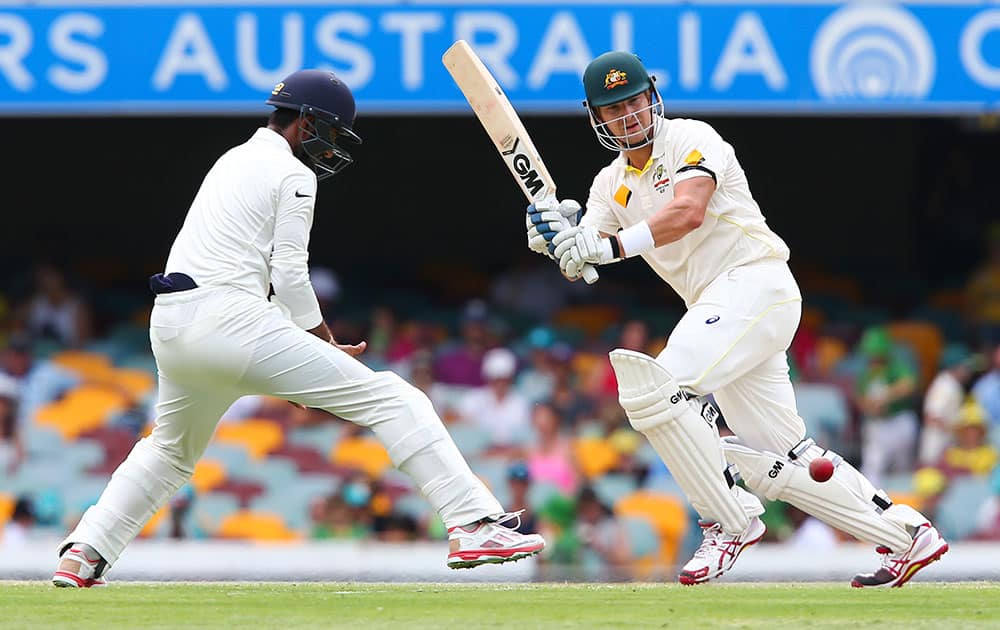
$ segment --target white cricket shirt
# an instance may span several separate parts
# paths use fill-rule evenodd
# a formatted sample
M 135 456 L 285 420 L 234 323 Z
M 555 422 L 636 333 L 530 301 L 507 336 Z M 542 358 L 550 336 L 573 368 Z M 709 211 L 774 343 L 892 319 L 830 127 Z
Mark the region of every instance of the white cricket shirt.
M 648 218 L 672 200 L 674 187 L 678 182 L 695 177 L 714 177 L 717 189 L 710 199 L 702 225 L 679 240 L 646 252 L 642 256 L 655 272 L 675 289 L 689 307 L 695 302 L 703 289 L 724 271 L 765 258 L 789 259 L 789 248 L 767 225 L 759 207 L 751 195 L 746 177 L 732 147 L 707 123 L 689 119 L 664 119 L 656 135 L 650 160 L 643 170 L 630 167 L 623 153 L 598 173 L 592 184 L 582 225 L 592 225 L 602 232 L 612 234 Z
M 241 288 L 266 300 L 272 285 L 277 299 L 289 309 L 292 322 L 304 329 L 311 329 L 321 324 L 322 316 L 308 273 L 308 241 L 313 218 L 317 181 L 315 173 L 294 156 L 288 143 L 281 135 L 267 128 L 261 128 L 245 143 L 233 148 L 220 157 L 205 177 L 170 252 L 165 273 L 182 272 L 192 277 L 199 286 L 229 286 Z

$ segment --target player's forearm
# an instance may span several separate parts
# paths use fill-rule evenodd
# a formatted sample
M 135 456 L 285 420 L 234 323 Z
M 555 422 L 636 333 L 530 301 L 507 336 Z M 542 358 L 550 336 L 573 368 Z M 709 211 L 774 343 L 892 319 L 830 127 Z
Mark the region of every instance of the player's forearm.
M 656 248 L 679 240 L 702 225 L 706 209 L 705 205 L 690 197 L 682 196 L 675 199 L 646 220 L 649 226 Z
M 272 259 L 272 267 L 271 280 L 276 296 L 289 311 L 291 320 L 298 326 L 306 330 L 311 330 L 322 323 L 322 316 L 316 295 L 309 279 L 307 268 L 287 267 L 280 264 L 275 264 Z
M 326 342 L 333 343 L 334 341 L 332 333 L 329 329 L 325 321 L 321 321 L 319 325 L 306 331 Z

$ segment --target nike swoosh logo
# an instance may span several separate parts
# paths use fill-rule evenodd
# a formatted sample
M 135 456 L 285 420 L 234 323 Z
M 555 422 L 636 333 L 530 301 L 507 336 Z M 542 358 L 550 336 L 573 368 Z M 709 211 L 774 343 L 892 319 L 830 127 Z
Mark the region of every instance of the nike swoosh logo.
M 310 196 L 312 195 L 303 194 L 298 191 L 295 192 L 295 197 L 302 198 L 312 197 Z

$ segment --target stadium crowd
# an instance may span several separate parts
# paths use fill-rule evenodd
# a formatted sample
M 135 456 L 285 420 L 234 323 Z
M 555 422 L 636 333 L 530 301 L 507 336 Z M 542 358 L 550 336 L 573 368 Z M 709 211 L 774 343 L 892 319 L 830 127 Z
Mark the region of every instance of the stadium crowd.
M 525 509 L 520 529 L 544 532 L 550 543 L 541 565 L 546 576 L 581 575 L 591 578 L 653 577 L 666 572 L 698 538 L 693 518 L 670 475 L 640 435 L 632 431 L 617 401 L 617 384 L 606 353 L 615 346 L 657 354 L 681 312 L 675 307 L 632 308 L 589 299 L 585 288 L 564 282 L 551 268 L 518 267 L 496 279 L 489 290 L 459 306 L 428 305 L 418 295 L 353 299 L 330 269 L 314 268 L 312 278 L 333 333 L 341 340 L 368 340 L 368 351 L 359 358 L 375 369 L 394 369 L 427 394 L 470 464 L 509 509 Z M 874 306 L 849 279 L 805 272 L 798 275 L 805 294 L 803 320 L 788 357 L 802 417 L 817 441 L 843 454 L 894 497 L 931 515 L 950 539 L 1000 539 L 1000 229 L 993 228 L 988 256 L 962 289 L 936 292 L 902 316 Z M 123 298 L 88 299 L 71 287 L 58 267 L 39 265 L 29 283 L 0 296 L 0 546 L 63 533 L 97 496 L 110 474 L 154 418 L 155 370 L 144 327 L 150 300 Z M 444 538 L 443 526 L 404 478 L 393 471 L 386 452 L 360 428 L 323 413 L 267 398 L 244 397 L 229 409 L 193 479 L 142 532 L 148 537 L 376 540 L 390 542 Z M 769 540 L 814 548 L 839 544 L 844 536 L 789 506 L 771 503 L 766 516 Z

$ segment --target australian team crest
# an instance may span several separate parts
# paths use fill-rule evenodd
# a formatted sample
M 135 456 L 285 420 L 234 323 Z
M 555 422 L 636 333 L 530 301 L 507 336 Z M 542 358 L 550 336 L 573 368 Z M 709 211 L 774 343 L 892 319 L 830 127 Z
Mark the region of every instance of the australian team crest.
M 606 75 L 604 83 L 605 88 L 609 90 L 628 84 L 627 73 L 612 67 Z
M 658 193 L 663 193 L 669 185 L 670 178 L 665 175 L 665 168 L 663 164 L 658 164 L 653 173 L 653 186 Z

